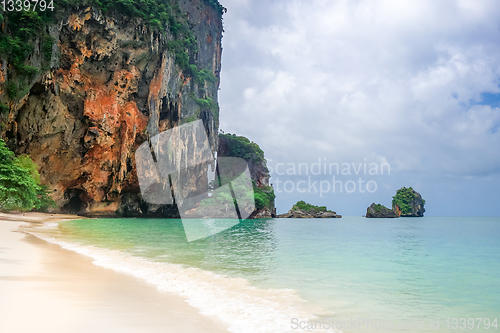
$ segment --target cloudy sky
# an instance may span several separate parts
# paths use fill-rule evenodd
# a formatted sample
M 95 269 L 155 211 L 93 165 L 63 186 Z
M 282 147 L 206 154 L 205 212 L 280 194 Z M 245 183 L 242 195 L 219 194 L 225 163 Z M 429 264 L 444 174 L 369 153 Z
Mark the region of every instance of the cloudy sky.
M 500 7 L 496 1 L 454 1 L 292 0 L 220 0 L 229 11 L 224 16 L 223 56 L 220 97 L 221 127 L 224 131 L 246 136 L 260 145 L 273 172 L 271 180 L 277 193 L 277 212 L 286 212 L 296 200 L 325 205 L 343 215 L 363 215 L 372 201 L 390 206 L 392 197 L 398 188 L 412 185 L 426 200 L 427 216 L 498 216 L 500 204 Z M 390 165 L 390 174 L 381 174 L 380 166 Z

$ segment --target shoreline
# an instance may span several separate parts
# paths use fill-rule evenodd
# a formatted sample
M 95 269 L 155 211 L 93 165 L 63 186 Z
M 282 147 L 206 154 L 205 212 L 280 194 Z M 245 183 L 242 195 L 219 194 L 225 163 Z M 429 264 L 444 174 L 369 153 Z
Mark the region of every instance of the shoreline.
M 32 213 L 0 214 L 0 299 L 0 332 L 90 332 L 120 332 L 129 333 L 150 332 L 154 333 L 167 331 L 193 333 L 203 332 L 212 333 L 228 332 L 226 325 L 216 318 L 200 314 L 199 310 L 188 304 L 182 296 L 160 292 L 154 287 L 139 279 L 105 268 L 94 265 L 92 259 L 18 230 L 22 226 L 82 218 L 73 215 Z
M 19 212 L 20 213 L 0 213 L 0 221 L 20 222 L 33 223 L 59 222 L 67 220 L 83 219 L 87 218 L 81 216 L 69 214 L 56 214 L 32 212 L 27 212 L 23 213 Z

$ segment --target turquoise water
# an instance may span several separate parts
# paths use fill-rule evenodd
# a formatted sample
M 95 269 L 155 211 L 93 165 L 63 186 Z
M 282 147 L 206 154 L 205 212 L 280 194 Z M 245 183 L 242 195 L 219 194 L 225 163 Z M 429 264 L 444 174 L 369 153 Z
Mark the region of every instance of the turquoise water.
M 495 327 L 485 328 L 484 323 L 474 318 L 488 318 L 492 324 L 500 315 L 500 218 L 440 217 L 385 219 L 367 219 L 359 217 L 345 217 L 341 219 L 295 219 L 249 220 L 212 237 L 188 243 L 180 220 L 131 219 L 107 219 L 66 221 L 59 224 L 58 237 L 71 242 L 124 252 L 150 261 L 180 264 L 186 267 L 195 267 L 232 277 L 244 278 L 258 288 L 293 289 L 310 304 L 317 306 L 315 314 L 324 321 L 365 320 L 391 322 L 396 325 L 401 321 L 424 321 L 424 328 L 400 329 L 391 330 L 397 332 L 422 332 L 430 330 L 430 323 L 440 317 L 439 332 L 473 331 L 478 332 L 498 331 Z M 372 332 L 368 324 L 351 329 L 343 328 L 344 332 Z M 465 318 L 466 330 L 460 329 L 460 318 Z M 456 326 L 452 318 L 458 318 Z

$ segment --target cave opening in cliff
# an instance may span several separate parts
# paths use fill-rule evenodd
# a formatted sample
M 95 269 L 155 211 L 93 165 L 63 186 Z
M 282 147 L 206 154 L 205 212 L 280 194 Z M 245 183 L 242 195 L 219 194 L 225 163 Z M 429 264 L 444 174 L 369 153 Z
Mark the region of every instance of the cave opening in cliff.
M 82 211 L 86 208 L 86 204 L 83 202 L 81 198 L 84 193 L 84 191 L 80 189 L 70 188 L 72 189 L 67 189 L 64 193 L 64 198 L 68 200 L 68 202 L 63 206 L 61 210 L 65 213 L 74 214 L 78 213 Z

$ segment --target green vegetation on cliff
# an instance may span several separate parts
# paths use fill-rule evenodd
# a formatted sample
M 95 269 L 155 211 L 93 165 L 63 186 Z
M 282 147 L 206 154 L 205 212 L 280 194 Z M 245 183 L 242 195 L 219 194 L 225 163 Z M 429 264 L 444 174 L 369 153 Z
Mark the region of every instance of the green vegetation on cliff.
M 238 136 L 234 134 L 219 134 L 219 138 L 223 144 L 218 148 L 225 150 L 220 156 L 224 156 L 241 158 L 245 160 L 255 169 L 259 169 L 259 171 L 253 170 L 251 168 L 255 202 L 256 208 L 259 210 L 265 208 L 274 209 L 274 201 L 276 197 L 273 188 L 265 184 L 256 185 L 263 173 L 268 173 L 266 162 L 263 151 L 256 143 L 251 141 L 247 138 L 242 136 Z M 260 171 L 259 175 L 255 174 Z
M 252 195 L 252 191 L 250 191 L 246 185 L 248 180 L 243 177 L 239 177 L 235 179 L 231 179 L 230 177 L 217 177 L 210 185 L 212 195 L 210 198 L 204 199 L 200 202 L 200 207 L 212 207 L 219 208 L 229 204 L 236 205 L 237 201 L 233 198 L 231 194 L 223 190 L 223 191 L 218 189 L 230 183 L 235 193 L 238 193 L 242 201 L 250 201 L 253 199 Z
M 218 103 L 209 97 L 203 98 L 197 98 L 193 91 L 190 96 L 196 103 L 200 107 L 192 116 L 182 119 L 182 124 L 183 124 L 198 120 L 202 110 L 211 111 L 214 117 L 216 123 L 218 124 L 219 118 L 219 107 Z
M 55 203 L 48 195 L 48 188 L 40 183 L 40 177 L 38 173 L 38 167 L 27 155 L 16 157 L 6 146 L 4 141 L 0 138 L 0 211 L 9 211 L 13 210 L 28 211 L 35 209 L 40 211 L 44 211 L 50 207 L 55 207 Z
M 389 208 L 385 207 L 386 206 L 380 204 L 376 204 L 374 207 L 375 212 L 377 213 L 381 213 L 385 210 L 389 210 Z
M 408 188 L 404 187 L 399 189 L 396 194 L 393 198 L 392 203 L 393 208 L 398 206 L 400 210 L 402 215 L 412 214 L 413 210 L 411 204 L 417 197 L 416 193 L 411 186 Z M 422 205 L 425 204 L 425 200 L 422 200 Z
M 183 29 L 182 25 L 176 18 L 171 16 L 172 11 L 180 13 L 179 0 L 92 0 L 86 2 L 88 3 L 96 5 L 104 11 L 116 10 L 132 17 L 139 17 L 145 20 L 149 20 L 150 24 L 163 27 L 171 26 L 171 31 L 175 33 Z M 216 10 L 218 14 L 222 16 L 223 13 L 227 11 L 219 2 L 218 0 L 200 0 Z M 67 0 L 66 0 L 66 5 L 72 2 Z
M 218 0 L 203 0 L 206 4 L 212 7 L 217 10 L 217 12 L 221 15 L 226 12 L 227 12 L 227 9 L 220 4 Z
M 268 208 L 273 209 L 274 207 L 274 201 L 276 197 L 274 190 L 271 186 L 265 186 L 262 188 L 258 187 L 255 185 L 255 181 L 253 181 L 253 184 L 255 203 L 257 209 Z
M 254 200 L 256 209 L 269 208 L 274 208 L 274 201 L 275 197 L 274 190 L 269 186 L 265 186 L 264 188 L 260 188 L 255 185 L 255 181 L 252 180 L 253 186 L 253 199 L 252 197 L 252 193 L 246 186 L 247 182 L 243 177 L 239 177 L 234 180 L 232 180 L 226 177 L 218 177 L 213 182 L 211 186 L 212 189 L 217 187 L 227 185 L 230 180 L 234 191 L 239 194 L 240 197 L 247 197 L 242 201 L 247 201 Z M 220 191 L 216 189 L 210 198 L 202 200 L 200 204 L 203 207 L 222 207 L 227 204 L 230 203 L 236 204 L 236 201 L 228 193 Z M 219 182 L 218 186 L 213 185 L 215 182 Z
M 265 162 L 264 153 L 261 149 L 256 143 L 252 142 L 247 138 L 242 136 L 238 136 L 234 134 L 219 134 L 219 137 L 224 139 L 227 144 L 227 150 L 228 148 L 227 156 L 243 158 L 244 160 L 255 162 L 253 163 Z
M 20 96 L 20 93 L 26 93 L 29 82 L 40 70 L 48 68 L 52 54 L 52 44 L 53 38 L 46 33 L 46 26 L 52 19 L 52 12 L 48 10 L 43 12 L 27 11 L 22 11 L 4 12 L 5 27 L 0 35 L 0 57 L 6 59 L 9 65 L 5 86 L 7 94 L 10 99 L 14 99 Z M 26 64 L 26 59 L 33 54 L 36 45 L 35 40 L 39 41 L 43 57 L 40 69 Z
M 167 47 L 169 51 L 175 53 L 176 62 L 186 74 L 194 78 L 198 83 L 209 82 L 213 82 L 217 79 L 208 69 L 199 69 L 193 62 L 194 54 L 198 53 L 198 46 L 197 41 L 192 32 L 187 19 L 188 14 L 181 11 L 178 0 L 90 0 L 90 3 L 98 6 L 104 13 L 111 12 L 116 12 L 124 14 L 130 17 L 139 17 L 149 24 L 153 28 L 158 28 L 160 32 L 168 29 L 175 38 L 167 43 Z M 216 10 L 221 15 L 227 10 L 216 0 L 201 0 L 206 4 Z
M 326 206 L 317 206 L 307 203 L 304 201 L 298 201 L 293 207 L 292 209 L 295 210 L 299 209 L 304 211 L 313 212 L 333 212 L 329 210 L 328 210 Z

